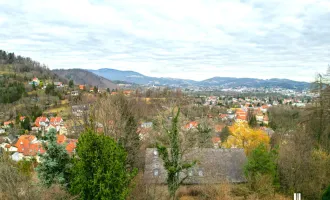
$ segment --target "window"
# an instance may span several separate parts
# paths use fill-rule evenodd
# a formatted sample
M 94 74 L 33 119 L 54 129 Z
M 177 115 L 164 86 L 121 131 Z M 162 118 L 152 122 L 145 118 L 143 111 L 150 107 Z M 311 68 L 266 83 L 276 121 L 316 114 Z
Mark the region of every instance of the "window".
M 201 169 L 198 170 L 198 175 L 202 177 L 203 175 L 203 170 Z
M 154 177 L 155 176 L 159 176 L 159 169 L 154 169 L 153 172 Z

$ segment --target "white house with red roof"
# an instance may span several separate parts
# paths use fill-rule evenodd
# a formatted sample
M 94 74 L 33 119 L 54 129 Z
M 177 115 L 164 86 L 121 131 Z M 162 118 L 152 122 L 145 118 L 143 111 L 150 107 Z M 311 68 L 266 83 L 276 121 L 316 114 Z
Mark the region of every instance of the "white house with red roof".
M 196 121 L 191 121 L 193 122 L 189 122 L 189 123 L 185 125 L 185 129 L 189 130 L 190 129 L 197 128 L 198 124 L 200 124 Z
M 42 116 L 38 117 L 35 121 L 35 126 L 40 127 L 38 128 L 43 127 L 47 127 L 49 124 L 49 119 L 47 117 Z
M 38 78 L 34 77 L 31 82 L 28 83 L 31 85 L 35 84 L 33 85 L 38 86 L 40 84 L 40 80 Z
M 57 126 L 63 125 L 63 121 L 64 122 L 62 118 L 60 117 L 51 117 L 50 120 L 50 125 Z
M 24 116 L 20 116 L 19 120 L 21 121 L 19 122 L 24 122 L 24 121 L 26 117 Z
M 10 125 L 15 123 L 13 122 L 15 121 L 6 121 L 5 123 L 4 121 L 4 126 L 3 126 L 5 129 L 10 128 Z

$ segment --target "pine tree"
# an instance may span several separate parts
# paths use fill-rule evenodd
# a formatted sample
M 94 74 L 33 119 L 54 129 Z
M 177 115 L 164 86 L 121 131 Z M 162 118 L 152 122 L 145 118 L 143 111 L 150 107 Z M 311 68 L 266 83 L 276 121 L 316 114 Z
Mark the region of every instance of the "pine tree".
M 111 138 L 107 136 L 97 134 L 91 130 L 87 130 L 86 132 L 81 134 L 77 148 L 77 158 L 75 158 L 73 163 L 71 185 L 70 190 L 72 194 L 80 195 L 80 199 L 97 200 L 101 199 L 120 200 L 125 200 L 129 193 L 129 186 L 137 171 L 135 169 L 131 171 L 127 170 L 126 165 L 127 152 Z
M 40 155 L 41 162 L 36 169 L 38 176 L 44 186 L 49 187 L 53 184 L 60 184 L 66 186 L 68 185 L 69 172 L 71 165 L 70 161 L 70 157 L 63 145 L 57 144 L 56 129 L 51 129 L 46 135 L 46 142 L 48 143 L 43 143 L 43 147 L 46 151 L 46 153 Z
M 74 83 L 73 80 L 70 80 L 69 83 L 69 87 L 72 88 L 74 87 Z

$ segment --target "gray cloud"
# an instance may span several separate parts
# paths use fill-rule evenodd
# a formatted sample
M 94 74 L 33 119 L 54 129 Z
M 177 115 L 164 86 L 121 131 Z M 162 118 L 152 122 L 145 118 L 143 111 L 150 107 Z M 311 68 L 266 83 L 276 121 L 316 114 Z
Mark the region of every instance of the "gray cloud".
M 258 0 L 238 1 L 234 0 L 220 1 L 211 0 L 207 1 L 176 1 L 172 0 L 164 1 L 153 1 L 149 0 L 135 1 L 131 0 L 115 1 L 102 1 L 72 0 L 46 1 L 32 0 L 28 2 L 16 0 L 8 1 L 0 0 L 0 31 L 0 39 L 1 49 L 27 56 L 46 64 L 52 68 L 113 68 L 127 70 L 134 70 L 149 75 L 188 78 L 198 80 L 218 76 L 270 78 L 274 77 L 308 81 L 313 79 L 316 72 L 324 72 L 330 59 L 330 3 L 326 0 L 272 0 L 268 1 Z

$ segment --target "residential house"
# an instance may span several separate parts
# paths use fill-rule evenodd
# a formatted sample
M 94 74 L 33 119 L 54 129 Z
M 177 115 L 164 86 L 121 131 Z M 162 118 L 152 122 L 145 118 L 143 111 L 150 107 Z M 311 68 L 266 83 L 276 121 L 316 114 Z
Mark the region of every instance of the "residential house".
M 47 127 L 49 124 L 49 119 L 47 117 L 42 116 L 38 117 L 35 121 L 35 126 L 40 127 Z
M 243 109 L 237 109 L 236 114 L 236 122 L 243 122 L 247 121 L 247 112 Z
M 214 148 L 219 148 L 221 143 L 221 141 L 220 137 L 213 137 L 212 140 L 212 142 L 214 146 Z
M 257 122 L 261 123 L 262 121 L 263 123 L 264 115 L 261 111 L 258 111 L 256 115 L 256 118 Z
M 4 134 L 6 132 L 5 129 L 0 128 L 0 134 Z
M 63 83 L 61 82 L 54 82 L 54 85 L 57 87 L 63 87 Z
M 221 130 L 226 126 L 223 124 L 216 124 L 214 127 L 215 133 L 219 134 L 223 131 Z
M 3 150 L 4 148 L 4 151 L 11 152 L 17 152 L 17 148 L 16 147 L 11 145 L 12 144 L 6 143 L 2 143 L 0 146 Z
M 79 95 L 79 91 L 71 91 L 71 96 L 78 96 Z
M 85 85 L 79 85 L 79 89 L 82 90 L 86 89 L 85 88 Z
M 186 130 L 197 128 L 197 127 L 199 123 L 196 121 L 191 121 L 193 122 L 189 122 L 189 123 L 185 125 L 185 129 L 188 129 Z
M 20 116 L 19 120 L 21 121 L 19 122 L 24 122 L 24 121 L 26 117 L 24 116 Z
M 17 149 L 17 154 L 15 154 L 12 158 L 12 159 L 17 161 L 23 158 L 31 159 L 32 158 L 36 158 L 38 163 L 39 162 L 40 162 L 38 154 L 42 154 L 46 152 L 43 148 L 42 142 L 38 140 L 35 136 L 31 135 L 21 135 L 15 145 Z M 57 143 L 60 144 L 64 145 L 69 154 L 75 153 L 74 152 L 76 147 L 76 143 L 79 141 L 76 139 L 69 139 L 65 137 L 67 136 L 61 135 L 57 135 Z
M 130 96 L 132 92 L 133 91 L 128 90 L 124 90 L 123 92 L 125 96 Z
M 72 106 L 72 114 L 77 117 L 80 117 L 84 115 L 82 114 L 88 112 L 89 108 L 89 106 L 87 105 L 76 105 Z
M 66 126 L 60 126 L 59 133 L 61 135 L 67 135 L 68 134 L 68 130 Z
M 4 121 L 4 124 L 3 128 L 7 129 L 11 127 L 11 124 L 14 124 L 14 121 L 6 121 L 5 123 Z
M 78 140 L 76 139 L 67 139 L 66 142 L 66 149 L 67 151 L 70 155 L 75 153 Z
M 261 111 L 264 113 L 266 113 L 269 107 L 268 105 L 262 105 L 261 107 Z
M 228 114 L 220 114 L 219 116 L 222 121 L 224 121 L 228 120 Z
M 33 83 L 36 87 L 37 86 L 40 84 L 40 80 L 39 79 L 35 77 L 36 78 L 33 78 L 31 82 L 28 83 L 31 85 L 33 85 Z
M 141 128 L 152 128 L 153 124 L 152 122 L 146 122 L 141 124 Z
M 268 115 L 265 115 L 263 119 L 263 124 L 268 125 L 269 124 L 269 120 Z
M 51 117 L 50 120 L 50 125 L 54 127 L 56 130 L 57 131 L 59 131 L 60 127 L 61 126 L 62 126 L 64 121 L 63 120 L 61 117 Z
M 246 182 L 244 175 L 244 166 L 246 163 L 247 159 L 243 149 L 225 149 L 203 148 L 199 148 L 197 149 L 191 149 L 183 156 L 183 160 L 189 162 L 197 160 L 197 164 L 186 172 L 182 172 L 181 177 L 188 176 L 188 178 L 184 180 L 183 184 L 217 184 L 225 182 L 238 183 Z M 146 151 L 145 162 L 144 177 L 145 183 L 150 184 L 166 184 L 167 172 L 164 168 L 162 159 L 159 156 L 158 152 L 156 148 L 147 148 Z
M 37 138 L 33 135 L 21 135 L 15 145 L 17 149 L 17 152 L 22 154 L 25 158 L 29 159 L 33 158 L 33 157 L 37 159 L 38 163 L 39 162 L 39 158 L 38 153 L 42 154 L 46 152 L 45 151 L 42 146 L 42 142 L 37 140 Z

